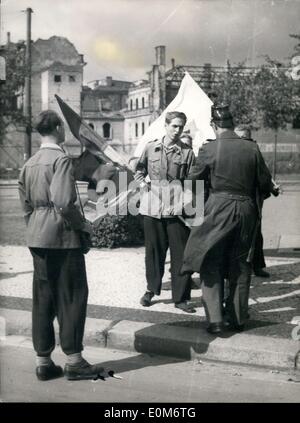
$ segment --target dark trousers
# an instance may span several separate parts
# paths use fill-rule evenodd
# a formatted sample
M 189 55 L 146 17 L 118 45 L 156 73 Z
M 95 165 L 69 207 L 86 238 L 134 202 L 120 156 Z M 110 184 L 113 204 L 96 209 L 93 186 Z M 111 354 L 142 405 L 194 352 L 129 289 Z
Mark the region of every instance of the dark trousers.
M 264 257 L 263 246 L 263 240 L 261 224 L 260 224 L 257 229 L 257 234 L 255 240 L 254 252 L 253 257 L 252 263 L 254 271 L 264 268 L 266 265 Z
M 185 246 L 189 235 L 189 229 L 177 218 L 166 218 L 156 219 L 148 216 L 144 216 L 144 227 L 146 255 L 145 260 L 146 269 L 147 289 L 153 292 L 157 295 L 160 295 L 163 275 L 164 275 L 165 263 L 166 255 L 168 247 L 170 248 L 171 262 L 171 276 L 172 298 L 175 303 L 183 302 L 190 299 L 191 283 L 190 275 L 181 276 L 180 273 Z
M 226 301 L 226 310 L 232 323 L 238 325 L 244 324 L 248 315 L 248 303 L 251 275 L 251 266 L 247 261 L 247 253 L 241 254 L 239 242 L 239 229 L 235 230 L 212 248 L 205 258 L 201 268 L 202 288 L 203 299 L 207 320 L 211 323 L 223 322 L 222 312 L 224 273 L 226 271 L 229 282 L 229 296 Z
M 34 348 L 38 356 L 49 356 L 55 347 L 55 338 L 53 322 L 55 317 L 57 317 L 59 328 L 59 332 L 61 347 L 65 354 L 79 353 L 83 348 L 82 344 L 86 314 L 88 291 L 84 256 L 80 249 L 52 249 L 30 248 L 33 259 L 34 268 L 33 283 L 32 333 Z

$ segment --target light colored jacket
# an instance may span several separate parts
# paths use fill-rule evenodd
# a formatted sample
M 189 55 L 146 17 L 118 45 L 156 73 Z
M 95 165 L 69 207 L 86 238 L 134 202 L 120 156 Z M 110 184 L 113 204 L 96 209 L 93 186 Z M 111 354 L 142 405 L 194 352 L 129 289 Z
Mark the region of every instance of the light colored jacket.
M 58 249 L 67 249 L 80 248 L 81 246 L 79 234 L 84 224 L 84 220 L 79 210 L 75 204 L 77 198 L 73 168 L 71 160 L 58 145 L 52 144 L 43 144 L 37 153 L 26 162 L 21 171 L 19 179 L 19 194 L 27 227 L 26 239 L 28 247 Z
M 135 179 L 140 183 L 145 184 L 147 176 L 151 181 L 149 190 L 145 189 L 141 197 L 140 210 L 140 214 L 157 218 L 181 215 L 183 207 L 182 186 L 194 162 L 195 158 L 194 154 L 191 148 L 182 142 L 180 140 L 170 148 L 166 149 L 163 144 L 163 138 L 149 142 L 136 165 L 136 170 Z M 164 186 L 159 185 L 159 181 L 166 181 Z

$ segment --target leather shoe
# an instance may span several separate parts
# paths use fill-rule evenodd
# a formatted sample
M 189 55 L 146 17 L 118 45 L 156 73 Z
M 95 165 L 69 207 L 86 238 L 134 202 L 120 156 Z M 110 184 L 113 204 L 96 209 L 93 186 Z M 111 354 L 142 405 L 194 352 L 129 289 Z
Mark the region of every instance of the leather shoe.
M 154 294 L 154 293 L 150 291 L 146 291 L 146 292 L 143 296 L 140 301 L 140 304 L 145 307 L 149 307 L 151 304 L 151 299 L 153 298 Z
M 196 311 L 193 307 L 186 302 L 181 302 L 179 303 L 175 303 L 175 307 L 182 310 L 183 311 L 189 313 L 195 313 Z
M 226 328 L 231 331 L 236 332 L 243 332 L 244 330 L 244 325 L 242 324 L 243 325 L 233 324 L 229 324 Z
M 96 379 L 101 376 L 101 372 L 103 375 L 104 371 L 104 368 L 99 364 L 90 365 L 85 359 L 82 359 L 79 364 L 74 365 L 66 364 L 64 370 L 64 374 L 68 381 L 69 380 L 83 380 Z
M 43 366 L 37 366 L 36 369 L 36 374 L 37 378 L 41 381 L 45 381 L 57 378 L 63 376 L 63 371 L 61 367 L 62 366 L 56 366 L 53 362 L 49 365 Z
M 208 333 L 216 335 L 217 334 L 221 334 L 223 331 L 223 327 L 221 322 L 216 322 L 218 323 L 210 323 L 206 330 L 207 330 Z
M 269 276 L 270 278 L 270 274 L 266 271 L 262 269 L 255 269 L 254 272 L 255 276 L 268 278 Z

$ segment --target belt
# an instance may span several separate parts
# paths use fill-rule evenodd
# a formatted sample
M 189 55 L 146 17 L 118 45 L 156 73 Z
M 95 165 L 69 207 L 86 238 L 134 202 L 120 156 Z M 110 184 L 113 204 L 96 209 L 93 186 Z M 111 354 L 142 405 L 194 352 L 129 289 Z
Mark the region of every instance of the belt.
M 238 194 L 230 192 L 224 191 L 212 191 L 212 194 L 225 198 L 241 201 L 249 200 L 254 201 L 254 198 L 248 195 L 242 194 Z
M 45 209 L 53 209 L 54 207 L 54 205 L 47 205 L 43 206 L 38 206 L 34 207 L 34 210 Z

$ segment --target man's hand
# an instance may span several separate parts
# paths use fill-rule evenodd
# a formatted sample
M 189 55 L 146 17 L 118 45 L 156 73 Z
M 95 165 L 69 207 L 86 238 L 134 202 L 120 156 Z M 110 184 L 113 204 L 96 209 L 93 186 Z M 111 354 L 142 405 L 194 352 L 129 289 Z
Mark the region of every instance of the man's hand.
M 95 183 L 96 183 L 102 180 L 109 180 L 116 174 L 117 170 L 116 166 L 115 166 L 111 164 L 101 164 L 103 165 L 99 165 L 92 175 L 91 179 L 95 181 Z
M 93 227 L 91 223 L 87 221 L 85 221 L 83 226 L 82 231 L 90 235 L 93 235 Z
M 281 186 L 276 183 L 273 183 L 272 192 L 272 194 L 276 197 L 280 194 L 281 190 Z

